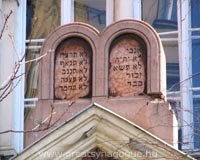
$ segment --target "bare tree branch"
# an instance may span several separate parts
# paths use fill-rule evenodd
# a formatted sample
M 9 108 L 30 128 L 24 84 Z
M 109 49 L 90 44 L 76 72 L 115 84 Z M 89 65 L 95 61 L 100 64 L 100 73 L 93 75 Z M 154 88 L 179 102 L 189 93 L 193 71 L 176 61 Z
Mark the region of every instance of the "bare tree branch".
M 0 131 L 0 135 L 2 134 L 11 133 L 9 132 L 16 133 L 25 133 L 36 132 L 40 132 L 45 131 L 51 128 L 55 127 L 55 126 L 63 117 L 69 110 L 71 107 L 75 102 L 76 101 L 72 101 L 66 108 L 64 112 L 51 124 L 54 113 L 55 114 L 57 113 L 54 111 L 54 107 L 52 103 L 51 106 L 51 111 L 49 115 L 38 125 L 33 128 L 34 129 L 21 131 L 13 130 L 8 130 L 1 132 Z M 43 127 L 43 125 L 44 125 L 46 121 L 48 121 L 48 125 L 47 123 L 46 127 Z
M 200 72 L 198 72 L 194 74 L 187 78 L 172 85 L 167 91 L 169 91 L 173 89 L 173 88 L 178 86 L 179 85 L 180 85 L 189 80 L 200 75 Z
M 5 21 L 3 25 L 2 29 L 0 33 L 0 39 L 2 39 L 4 31 L 5 31 L 6 26 L 8 22 L 9 17 L 10 17 L 13 12 L 12 10 L 11 10 L 8 15 L 5 16 Z
M 22 76 L 24 75 L 24 73 L 19 75 L 18 74 L 20 67 L 24 64 L 30 63 L 34 61 L 39 61 L 50 53 L 54 51 L 50 50 L 48 51 L 43 55 L 37 58 L 27 61 L 23 62 L 23 58 L 24 60 L 25 56 L 22 57 L 15 66 L 12 73 L 8 76 L 6 80 L 0 85 L 0 102 L 4 100 L 14 89 L 17 85 L 14 85 L 14 87 L 13 87 L 14 81 L 18 79 Z M 18 84 L 20 80 L 18 80 L 17 84 Z

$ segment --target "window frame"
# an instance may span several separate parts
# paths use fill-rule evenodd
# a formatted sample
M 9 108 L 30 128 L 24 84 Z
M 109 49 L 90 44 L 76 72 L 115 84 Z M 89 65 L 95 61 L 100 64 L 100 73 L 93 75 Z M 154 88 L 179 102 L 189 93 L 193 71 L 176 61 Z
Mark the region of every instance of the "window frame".
M 24 89 L 24 85 L 25 79 L 24 81 L 25 64 L 25 60 L 23 60 L 21 66 L 18 71 L 17 75 L 21 76 L 21 80 L 16 87 L 14 91 L 14 102 L 13 106 L 14 110 L 13 121 L 15 122 L 13 126 L 13 130 L 19 131 L 23 131 L 24 129 L 24 92 L 23 87 Z M 15 27 L 15 40 L 16 52 L 20 54 L 18 55 L 21 57 L 23 57 L 25 53 L 25 46 L 26 26 L 26 1 L 21 1 L 19 6 L 17 7 L 16 16 L 16 20 L 18 23 Z M 21 152 L 23 150 L 24 146 L 24 136 L 21 132 L 21 134 L 12 134 L 12 139 L 14 148 L 17 153 Z

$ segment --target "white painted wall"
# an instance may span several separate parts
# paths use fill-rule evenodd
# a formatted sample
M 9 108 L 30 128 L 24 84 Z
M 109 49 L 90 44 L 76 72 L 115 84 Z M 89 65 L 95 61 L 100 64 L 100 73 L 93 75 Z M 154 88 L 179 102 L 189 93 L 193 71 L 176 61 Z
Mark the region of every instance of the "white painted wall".
M 8 77 L 12 72 L 12 70 L 14 66 L 14 57 L 13 53 L 14 49 L 12 46 L 11 39 L 10 41 L 9 34 L 12 35 L 14 34 L 14 25 L 13 23 L 15 18 L 13 13 L 10 17 L 8 21 L 6 30 L 5 30 L 2 38 L 0 41 L 1 50 L 0 55 L 0 84 L 2 84 Z M 12 118 L 13 108 L 12 106 L 14 102 L 13 101 L 13 93 L 12 93 L 5 99 L 0 103 L 0 132 L 7 130 L 10 130 L 12 127 L 12 123 L 13 119 Z M 11 133 L 7 133 L 2 135 L 0 135 L 0 154 L 3 149 L 4 153 L 5 154 L 9 154 L 13 152 Z M 8 14 L 10 11 L 14 9 L 14 3 L 10 1 L 2 1 L 2 14 L 3 14 L 1 23 L 3 24 L 5 20 L 4 18 L 4 14 Z M 9 2 L 9 7 L 8 5 Z
M 25 34 L 23 23 L 25 22 L 23 16 L 25 16 L 25 9 L 22 2 L 26 2 L 23 0 L 19 1 L 20 5 L 18 6 L 15 0 L 3 0 L 0 4 L 2 8 L 2 13 L 0 14 L 1 18 L 1 25 L 4 21 L 4 15 L 8 14 L 12 9 L 12 13 L 13 12 L 8 20 L 7 26 L 2 38 L 0 41 L 0 84 L 2 84 L 9 76 L 13 71 L 13 69 L 17 60 L 24 52 L 25 37 L 23 37 L 23 33 Z M 23 103 L 24 89 L 23 84 L 24 86 L 23 78 L 16 89 L 7 97 L 0 103 L 0 132 L 8 130 L 19 130 L 17 131 L 23 130 L 23 125 L 24 117 L 23 119 L 24 112 L 23 107 L 24 109 Z M 0 134 L 0 154 L 8 155 L 13 154 L 22 150 L 23 146 L 23 134 L 5 133 L 7 134 Z M 19 69 L 19 74 L 23 73 L 23 68 Z

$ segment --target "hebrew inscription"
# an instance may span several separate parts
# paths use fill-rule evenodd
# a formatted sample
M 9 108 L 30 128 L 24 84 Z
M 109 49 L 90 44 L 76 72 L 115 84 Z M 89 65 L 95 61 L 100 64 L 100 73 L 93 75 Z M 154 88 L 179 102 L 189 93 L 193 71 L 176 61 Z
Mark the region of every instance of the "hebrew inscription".
M 71 38 L 62 42 L 56 51 L 55 62 L 55 98 L 60 99 L 65 99 L 69 100 L 74 99 L 81 97 L 85 97 L 90 95 L 91 89 L 91 67 L 92 51 L 90 45 L 84 40 L 80 38 Z
M 137 96 L 145 92 L 146 82 L 146 48 L 143 42 L 140 38 L 135 35 L 125 35 L 118 37 L 112 44 L 110 49 L 109 72 L 109 95 L 114 97 L 118 96 L 120 97 L 124 97 Z

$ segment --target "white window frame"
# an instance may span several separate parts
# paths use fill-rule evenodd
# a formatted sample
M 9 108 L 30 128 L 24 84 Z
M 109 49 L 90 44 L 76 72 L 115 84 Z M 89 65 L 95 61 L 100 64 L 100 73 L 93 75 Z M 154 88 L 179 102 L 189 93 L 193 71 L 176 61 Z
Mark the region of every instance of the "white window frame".
M 134 5 L 133 9 L 134 7 L 133 12 L 133 18 L 139 20 L 143 19 L 142 18 L 142 4 L 141 0 L 133 0 L 133 7 Z
M 18 8 L 16 11 L 16 18 L 18 23 L 15 27 L 15 36 L 14 34 L 15 40 L 16 52 L 18 53 L 20 57 L 23 57 L 25 53 L 25 44 L 26 24 L 26 1 L 22 0 L 20 0 Z M 24 89 L 23 91 L 24 85 L 24 76 L 20 77 L 22 78 L 21 80 L 16 87 L 14 91 L 14 109 L 13 122 L 14 122 L 13 126 L 13 130 L 19 131 L 23 131 L 24 129 Z M 23 133 L 12 133 L 12 141 L 15 151 L 18 153 L 23 150 L 23 148 L 24 138 Z M 23 75 L 25 71 L 25 66 L 26 65 L 22 64 L 18 71 L 18 75 Z
M 63 25 L 74 21 L 74 0 L 61 0 L 61 25 Z
M 191 126 L 193 123 L 193 102 L 192 91 L 190 90 L 192 87 L 192 79 L 187 78 L 192 76 L 192 60 L 191 56 L 192 49 L 191 51 L 192 46 L 191 45 L 191 32 L 190 34 L 189 29 L 191 26 L 191 9 L 190 0 L 178 0 L 177 3 L 178 17 L 179 47 L 179 56 L 180 76 L 180 82 L 185 81 L 180 86 L 181 103 L 182 111 L 182 150 L 194 149 L 194 138 L 193 134 L 194 134 L 193 130 L 193 126 Z M 184 80 L 188 79 L 187 81 Z

